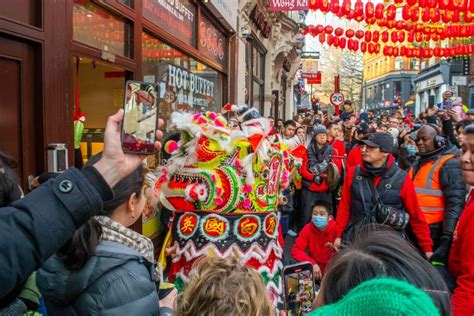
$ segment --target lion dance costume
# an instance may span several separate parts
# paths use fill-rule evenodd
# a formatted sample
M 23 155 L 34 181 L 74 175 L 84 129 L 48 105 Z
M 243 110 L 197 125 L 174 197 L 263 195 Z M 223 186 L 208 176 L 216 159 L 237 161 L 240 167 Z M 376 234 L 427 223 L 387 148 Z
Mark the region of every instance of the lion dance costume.
M 278 135 L 271 135 L 272 123 L 269 119 L 261 117 L 256 109 L 227 104 L 222 110 L 238 112 L 241 129 L 237 130 L 228 129 L 226 118 L 221 114 L 210 112 L 195 114 L 176 112 L 172 114 L 172 123 L 181 133 L 181 139 L 166 164 L 158 170 L 158 178 L 155 188 L 160 191 L 160 200 L 163 206 L 174 212 L 166 250 L 167 255 L 171 256 L 170 278 L 180 291 L 184 288 L 194 261 L 200 257 L 210 253 L 223 257 L 236 254 L 247 266 L 255 268 L 262 276 L 268 289 L 269 296 L 275 305 L 281 301 L 282 287 L 281 277 L 283 249 L 279 237 L 279 216 L 277 210 L 279 203 L 284 203 L 281 191 L 289 185 L 290 172 L 294 169 L 294 160 L 291 154 L 280 141 Z

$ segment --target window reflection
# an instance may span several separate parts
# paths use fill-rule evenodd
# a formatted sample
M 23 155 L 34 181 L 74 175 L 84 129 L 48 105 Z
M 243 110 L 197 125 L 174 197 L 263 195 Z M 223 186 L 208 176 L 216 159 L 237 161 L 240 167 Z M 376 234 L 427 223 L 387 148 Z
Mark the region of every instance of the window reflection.
M 223 104 L 223 75 L 216 71 L 168 45 L 147 33 L 143 33 L 143 45 L 142 49 L 143 59 L 143 70 L 144 80 L 149 81 L 153 81 L 160 85 L 160 117 L 164 119 L 166 126 L 169 126 L 171 113 L 180 110 L 192 112 L 214 111 L 219 112 Z
M 88 0 L 74 0 L 73 9 L 73 39 L 78 41 L 118 55 L 129 56 L 129 24 L 123 19 L 111 14 L 99 6 Z

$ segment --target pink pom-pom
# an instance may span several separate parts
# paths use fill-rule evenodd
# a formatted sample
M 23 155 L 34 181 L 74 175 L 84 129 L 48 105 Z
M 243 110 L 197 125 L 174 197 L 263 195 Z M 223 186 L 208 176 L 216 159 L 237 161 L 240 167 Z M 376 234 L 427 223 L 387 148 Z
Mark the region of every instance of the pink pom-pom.
M 208 115 L 210 119 L 215 120 L 217 117 L 217 113 L 213 112 L 207 112 L 209 113 Z
M 219 206 L 223 205 L 224 201 L 223 203 L 223 199 L 219 198 L 214 198 L 214 203 Z
M 165 152 L 166 152 L 171 155 L 172 154 L 179 148 L 179 146 L 177 142 L 173 140 L 167 141 L 164 147 Z
M 203 124 L 207 122 L 205 118 L 201 116 L 200 116 L 198 120 L 198 124 L 199 123 Z
M 251 193 L 252 191 L 252 186 L 248 185 L 244 185 L 243 187 L 243 191 L 247 193 Z
M 243 203 L 244 203 L 245 208 L 250 208 L 251 204 L 251 203 L 250 199 L 246 198 L 245 198 Z
M 201 115 L 200 113 L 196 113 L 193 118 L 193 120 L 197 120 Z

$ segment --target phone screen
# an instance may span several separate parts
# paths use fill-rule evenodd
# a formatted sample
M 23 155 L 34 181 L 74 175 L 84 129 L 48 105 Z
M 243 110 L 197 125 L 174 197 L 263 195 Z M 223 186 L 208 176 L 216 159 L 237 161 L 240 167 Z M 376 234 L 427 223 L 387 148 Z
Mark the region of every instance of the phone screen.
M 313 274 L 312 271 L 312 265 L 309 263 L 301 263 L 295 265 L 287 266 L 284 270 L 285 299 L 287 312 L 287 316 L 297 316 L 304 315 L 311 312 L 311 308 L 315 295 Z
M 158 88 L 155 84 L 135 81 L 127 81 L 125 89 L 124 114 L 122 129 L 122 145 L 125 152 L 151 154 L 155 153 L 155 142 L 158 117 Z
M 445 101 L 443 105 L 443 108 L 448 111 L 451 110 L 452 110 L 452 101 L 448 99 L 448 100 Z

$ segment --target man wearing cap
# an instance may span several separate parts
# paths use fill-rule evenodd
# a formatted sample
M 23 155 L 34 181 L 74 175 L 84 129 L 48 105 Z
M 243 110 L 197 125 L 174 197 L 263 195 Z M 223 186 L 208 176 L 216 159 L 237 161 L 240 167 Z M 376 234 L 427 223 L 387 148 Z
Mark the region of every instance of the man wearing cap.
M 326 172 L 330 163 L 333 161 L 334 150 L 332 146 L 327 144 L 327 131 L 324 125 L 316 125 L 314 128 L 314 136 L 305 153 L 300 171 L 302 178 L 303 189 L 302 193 L 301 204 L 298 211 L 300 214 L 296 215 L 298 223 L 298 230 L 300 230 L 310 221 L 312 212 L 311 207 L 312 203 L 316 200 L 323 200 L 329 203 L 333 202 L 330 194 L 330 189 L 327 183 Z M 334 161 L 338 169 L 340 175 L 342 171 L 342 167 L 341 158 Z
M 416 143 L 420 159 L 414 162 L 413 167 L 409 170 L 409 175 L 414 184 L 419 204 L 429 225 L 433 246 L 434 254 L 432 260 L 441 264 L 446 264 L 452 240 L 454 230 L 463 209 L 466 195 L 466 191 L 464 182 L 457 148 L 451 144 L 446 136 L 442 135 L 436 125 L 426 125 L 417 130 Z
M 347 170 L 353 166 L 361 165 L 362 161 L 362 140 L 367 134 L 375 133 L 374 129 L 369 127 L 369 125 L 363 123 L 358 126 L 354 135 L 355 143 L 347 156 L 346 165 Z
M 337 215 L 338 237 L 334 243 L 337 250 L 340 246 L 342 237 L 344 232 L 344 239 L 351 240 L 358 234 L 357 224 L 366 223 L 360 220 L 368 218 L 374 211 L 374 202 L 377 196 L 382 204 L 400 212 L 405 211 L 409 214 L 409 224 L 416 237 L 418 244 L 429 259 L 432 254 L 432 243 L 428 226 L 418 203 L 413 183 L 406 173 L 397 166 L 391 153 L 393 149 L 393 137 L 386 133 L 375 133 L 370 135 L 363 140 L 362 152 L 363 162 L 360 166 L 354 166 L 348 170 L 343 189 L 342 196 Z M 378 214 L 372 214 L 376 219 Z

